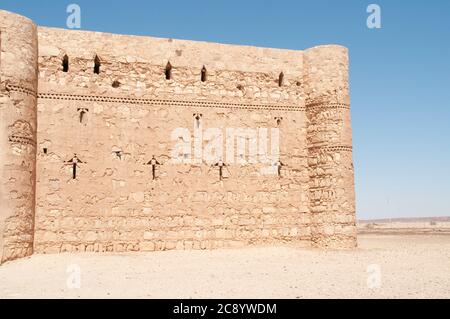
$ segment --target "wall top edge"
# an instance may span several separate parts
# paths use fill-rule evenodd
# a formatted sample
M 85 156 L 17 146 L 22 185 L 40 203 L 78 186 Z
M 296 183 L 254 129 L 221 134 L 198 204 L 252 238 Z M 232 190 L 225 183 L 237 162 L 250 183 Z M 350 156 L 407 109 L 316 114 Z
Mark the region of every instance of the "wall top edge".
M 131 63 L 135 62 L 152 63 L 158 65 L 165 65 L 168 61 L 174 66 L 200 68 L 204 65 L 208 68 L 220 70 L 237 70 L 245 72 L 264 72 L 283 73 L 290 76 L 304 76 L 304 56 L 321 55 L 322 51 L 332 55 L 334 51 L 341 53 L 347 53 L 347 48 L 341 45 L 329 44 L 316 46 L 302 50 L 297 50 L 230 44 L 202 41 L 177 39 L 138 35 L 127 35 L 93 31 L 64 29 L 42 26 L 38 26 L 39 57 L 61 57 L 66 53 L 70 58 L 91 59 L 96 55 L 105 61 Z M 33 23 L 29 18 L 0 9 L 0 15 L 9 20 L 18 19 L 28 22 Z
M 53 34 L 70 33 L 71 36 L 80 37 L 85 36 L 95 38 L 108 38 L 112 40 L 121 40 L 134 39 L 140 41 L 152 41 L 156 43 L 171 43 L 174 45 L 195 45 L 204 47 L 205 46 L 212 48 L 217 47 L 225 50 L 230 48 L 233 49 L 240 49 L 245 51 L 250 50 L 258 50 L 265 53 L 282 54 L 290 54 L 294 56 L 302 56 L 304 52 L 325 49 L 343 49 L 348 50 L 347 47 L 340 44 L 323 44 L 314 46 L 300 50 L 292 49 L 269 47 L 241 44 L 225 43 L 209 41 L 182 39 L 166 38 L 147 35 L 142 35 L 122 34 L 106 32 L 85 30 L 66 29 L 53 27 L 42 26 L 38 25 L 38 31 L 42 34 Z
M 31 19 L 23 15 L 8 11 L 0 9 L 0 27 L 3 19 L 7 18 L 14 19 L 18 19 L 23 21 L 24 22 L 29 23 L 35 25 L 34 21 Z

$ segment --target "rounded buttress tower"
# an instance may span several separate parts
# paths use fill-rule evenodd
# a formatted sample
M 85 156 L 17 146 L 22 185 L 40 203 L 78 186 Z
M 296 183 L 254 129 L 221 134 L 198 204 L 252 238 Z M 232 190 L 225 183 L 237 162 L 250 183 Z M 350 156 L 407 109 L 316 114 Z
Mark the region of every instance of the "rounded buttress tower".
M 29 255 L 33 252 L 35 206 L 36 162 L 36 132 L 38 68 L 38 49 L 37 28 L 35 24 L 27 18 L 8 12 L 0 10 L 0 154 L 0 263 Z
M 323 248 L 356 248 L 356 223 L 354 185 L 354 176 L 352 154 L 352 136 L 350 116 L 350 103 L 348 81 L 348 52 L 346 48 L 339 46 L 332 45 L 315 47 L 304 52 L 304 78 L 306 93 L 306 110 L 308 122 L 307 130 L 310 208 L 312 221 L 311 230 L 313 246 Z

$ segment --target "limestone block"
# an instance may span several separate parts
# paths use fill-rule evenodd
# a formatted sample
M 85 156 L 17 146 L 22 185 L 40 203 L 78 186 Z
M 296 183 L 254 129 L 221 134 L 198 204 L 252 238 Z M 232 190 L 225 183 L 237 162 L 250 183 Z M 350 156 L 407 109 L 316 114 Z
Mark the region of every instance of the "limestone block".
M 152 242 L 144 241 L 146 242 L 140 242 L 139 245 L 139 250 L 144 251 L 154 251 L 155 249 L 155 244 Z

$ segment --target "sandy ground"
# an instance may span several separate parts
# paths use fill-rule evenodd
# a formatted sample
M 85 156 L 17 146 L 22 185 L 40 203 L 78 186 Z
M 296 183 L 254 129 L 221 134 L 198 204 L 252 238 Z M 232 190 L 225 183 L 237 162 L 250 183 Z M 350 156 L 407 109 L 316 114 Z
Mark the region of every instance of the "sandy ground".
M 366 234 L 359 236 L 359 248 L 354 251 L 324 251 L 291 247 L 262 247 L 231 250 L 201 251 L 172 251 L 149 253 L 121 254 L 81 254 L 37 255 L 0 266 L 0 298 L 450 298 L 450 235 L 390 235 Z M 80 271 L 80 289 L 66 284 L 76 285 L 77 270 Z
M 384 234 L 450 234 L 450 217 L 442 217 L 440 218 L 432 218 L 412 219 L 402 218 L 404 219 L 394 220 L 362 221 L 358 223 L 358 227 L 359 233 Z

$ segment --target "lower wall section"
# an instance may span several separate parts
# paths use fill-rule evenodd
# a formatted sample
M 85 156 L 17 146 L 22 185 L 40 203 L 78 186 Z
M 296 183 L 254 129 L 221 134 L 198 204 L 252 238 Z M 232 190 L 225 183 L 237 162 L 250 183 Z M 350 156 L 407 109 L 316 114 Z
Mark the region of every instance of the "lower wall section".
M 308 153 L 306 145 L 306 117 L 304 108 L 292 110 L 246 106 L 235 104 L 218 105 L 206 101 L 176 102 L 145 102 L 128 103 L 112 100 L 101 101 L 48 99 L 38 99 L 39 125 L 38 129 L 37 192 L 35 238 L 35 251 L 39 253 L 54 253 L 68 251 L 141 251 L 175 249 L 208 249 L 256 244 L 297 242 L 301 245 L 309 245 L 311 238 L 311 217 L 309 213 Z M 72 161 L 75 152 L 79 160 L 74 180 Z M 278 152 L 282 165 L 279 177 L 274 152 Z M 153 177 L 152 165 L 146 165 L 154 156 L 158 163 Z M 221 180 L 219 167 L 215 166 L 221 158 L 225 164 Z M 230 137 L 230 130 L 242 132 Z
M 2 262 L 12 260 L 31 255 L 33 251 L 34 225 L 34 174 L 31 170 L 34 165 L 30 161 L 31 168 L 25 168 L 20 165 L 10 165 L 4 173 L 2 177 L 9 182 L 5 184 L 4 188 L 9 199 L 10 208 L 12 207 L 10 215 L 4 222 L 3 230 L 3 251 Z
M 0 90 L 0 263 L 31 255 L 33 251 L 34 226 L 35 214 L 36 142 L 36 100 L 34 96 L 21 93 L 4 91 Z
M 42 254 L 54 254 L 68 252 L 148 252 L 155 251 L 178 250 L 207 250 L 236 248 L 269 244 L 280 244 L 280 242 L 257 242 L 257 243 L 245 241 L 233 240 L 222 241 L 218 240 L 211 240 L 207 241 L 149 241 L 138 243 L 101 244 L 103 243 L 88 244 L 47 244 L 35 249 L 35 253 Z M 296 241 L 288 241 L 300 248 L 307 248 L 311 247 L 311 240 L 294 240 Z M 281 244 L 285 244 L 285 242 L 281 242 Z
M 39 253 L 52 253 L 76 251 L 145 251 L 179 249 L 210 249 L 274 243 L 297 243 L 308 246 L 311 239 L 311 219 L 309 213 L 302 211 L 298 205 L 294 206 L 294 199 L 303 197 L 301 190 L 288 182 L 276 183 L 272 192 L 256 191 L 257 181 L 245 185 L 254 191 L 246 190 L 242 184 L 242 192 L 231 191 L 226 188 L 238 189 L 239 181 L 216 182 L 206 188 L 209 192 L 195 190 L 199 186 L 192 182 L 190 194 L 186 188 L 173 189 L 171 194 L 164 192 L 160 193 L 154 189 L 170 189 L 167 183 L 161 181 L 149 182 L 145 191 L 120 195 L 120 190 L 116 196 L 123 199 L 108 206 L 108 198 L 100 194 L 79 198 L 84 205 L 75 210 L 78 188 L 73 181 L 73 197 L 69 196 L 62 198 L 48 190 L 48 204 L 61 207 L 38 207 L 36 219 L 35 251 Z M 57 181 L 49 182 L 56 185 Z M 100 210 L 93 210 L 100 206 Z
M 271 214 L 261 212 L 260 214 L 223 217 L 214 217 L 207 219 L 190 216 L 174 216 L 166 219 L 155 217 L 144 218 L 124 217 L 110 217 L 107 222 L 102 222 L 97 218 L 77 218 L 67 217 L 60 219 L 47 219 L 47 223 L 56 225 L 60 224 L 60 230 L 54 232 L 50 231 L 38 230 L 36 236 L 35 253 L 53 253 L 78 251 L 99 252 L 150 251 L 159 250 L 208 249 L 225 248 L 276 243 L 295 243 L 302 246 L 309 247 L 311 242 L 311 233 L 308 216 L 300 213 L 300 217 L 295 223 L 292 216 L 280 216 L 276 218 Z M 128 224 L 129 231 L 109 230 L 107 226 L 101 229 L 104 223 L 115 224 L 121 224 L 123 230 Z M 70 231 L 64 231 L 65 224 L 78 225 L 84 224 L 79 228 L 90 228 L 90 230 Z M 302 221 L 306 223 L 301 225 L 297 222 Z

